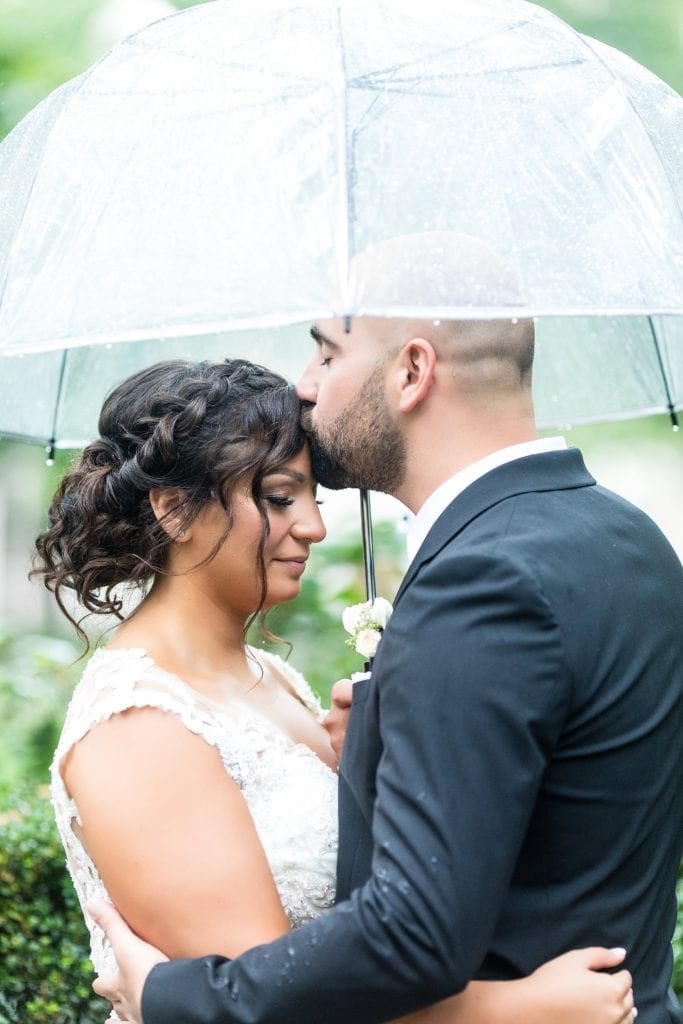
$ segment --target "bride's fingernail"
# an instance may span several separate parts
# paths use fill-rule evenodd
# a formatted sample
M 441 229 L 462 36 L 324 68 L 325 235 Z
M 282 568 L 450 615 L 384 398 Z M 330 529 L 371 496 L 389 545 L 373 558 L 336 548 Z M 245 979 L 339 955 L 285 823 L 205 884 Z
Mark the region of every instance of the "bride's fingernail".
M 617 955 L 625 956 L 627 952 L 626 948 L 620 947 L 612 947 L 609 951 Z

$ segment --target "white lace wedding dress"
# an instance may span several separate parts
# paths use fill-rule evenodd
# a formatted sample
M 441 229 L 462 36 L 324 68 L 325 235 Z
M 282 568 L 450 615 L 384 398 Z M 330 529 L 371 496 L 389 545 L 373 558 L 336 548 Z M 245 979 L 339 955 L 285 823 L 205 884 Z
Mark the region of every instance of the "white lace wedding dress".
M 241 706 L 229 709 L 204 697 L 175 676 L 159 668 L 143 649 L 103 649 L 93 654 L 72 697 L 51 770 L 51 793 L 57 824 L 66 853 L 67 864 L 81 905 L 94 896 L 109 898 L 95 866 L 72 829 L 72 819 L 79 820 L 77 807 L 66 791 L 59 767 L 70 748 L 98 723 L 128 708 L 152 706 L 176 715 L 186 727 L 218 750 L 226 770 L 241 790 L 252 815 L 288 919 L 293 927 L 318 915 L 332 904 L 334 898 L 337 836 L 337 776 L 305 744 L 297 744 L 266 718 Z M 288 680 L 297 694 L 319 719 L 322 715 L 321 706 L 303 677 L 276 656 L 261 652 Z M 115 961 L 103 933 L 86 918 L 91 937 L 91 957 L 97 973 L 111 969 Z

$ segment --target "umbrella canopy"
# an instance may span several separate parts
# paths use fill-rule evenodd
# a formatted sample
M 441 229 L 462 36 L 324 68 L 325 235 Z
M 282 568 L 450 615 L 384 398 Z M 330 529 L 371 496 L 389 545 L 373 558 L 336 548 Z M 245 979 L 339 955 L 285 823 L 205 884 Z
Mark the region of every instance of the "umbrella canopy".
M 578 34 L 546 10 L 521 0 L 347 0 L 251 1 L 215 0 L 168 17 L 122 41 L 86 73 L 49 95 L 0 146 L 0 432 L 66 444 L 81 443 L 94 433 L 97 410 L 107 389 L 138 367 L 168 355 L 247 355 L 295 377 L 309 353 L 306 323 L 317 317 L 364 314 L 466 317 L 538 315 L 536 390 L 541 426 L 682 408 L 683 392 L 683 99 L 625 55 Z M 453 231 L 481 241 L 506 270 L 500 274 L 457 273 L 436 255 L 411 293 L 390 294 L 352 261 L 355 254 L 398 234 Z
M 213 333 L 299 322 L 321 315 L 356 313 L 483 316 L 509 313 L 591 315 L 683 312 L 683 99 L 625 56 L 579 35 L 546 10 L 521 0 L 344 0 L 300 0 L 295 7 L 278 0 L 254 0 L 248 5 L 216 0 L 163 19 L 123 41 L 83 75 L 54 92 L 22 122 L 0 147 L 0 350 L 15 353 L 87 343 Z M 424 294 L 419 301 L 387 303 L 350 278 L 351 256 L 393 235 L 446 229 L 465 233 L 486 242 L 514 272 L 517 289 L 463 280 L 444 303 Z

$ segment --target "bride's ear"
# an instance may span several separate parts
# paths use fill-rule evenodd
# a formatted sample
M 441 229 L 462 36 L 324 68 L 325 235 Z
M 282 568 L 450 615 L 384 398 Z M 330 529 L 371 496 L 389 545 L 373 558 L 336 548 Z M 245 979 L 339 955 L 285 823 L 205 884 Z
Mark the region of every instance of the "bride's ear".
M 172 540 L 181 543 L 189 539 L 191 534 L 190 526 L 183 526 L 184 518 L 182 511 L 182 502 L 186 495 L 184 491 L 176 488 L 154 488 L 149 493 L 149 499 L 152 510 L 157 520 L 162 528 Z

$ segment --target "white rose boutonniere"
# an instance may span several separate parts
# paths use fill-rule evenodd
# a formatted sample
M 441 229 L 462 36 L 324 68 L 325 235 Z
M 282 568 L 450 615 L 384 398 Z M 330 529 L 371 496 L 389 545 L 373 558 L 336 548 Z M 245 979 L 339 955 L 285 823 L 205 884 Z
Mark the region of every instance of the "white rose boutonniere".
M 383 631 L 387 624 L 393 610 L 391 603 L 383 598 L 377 598 L 371 602 L 366 602 L 348 607 L 343 611 L 342 620 L 344 628 L 349 635 L 346 643 L 358 653 L 367 659 L 374 657 Z

